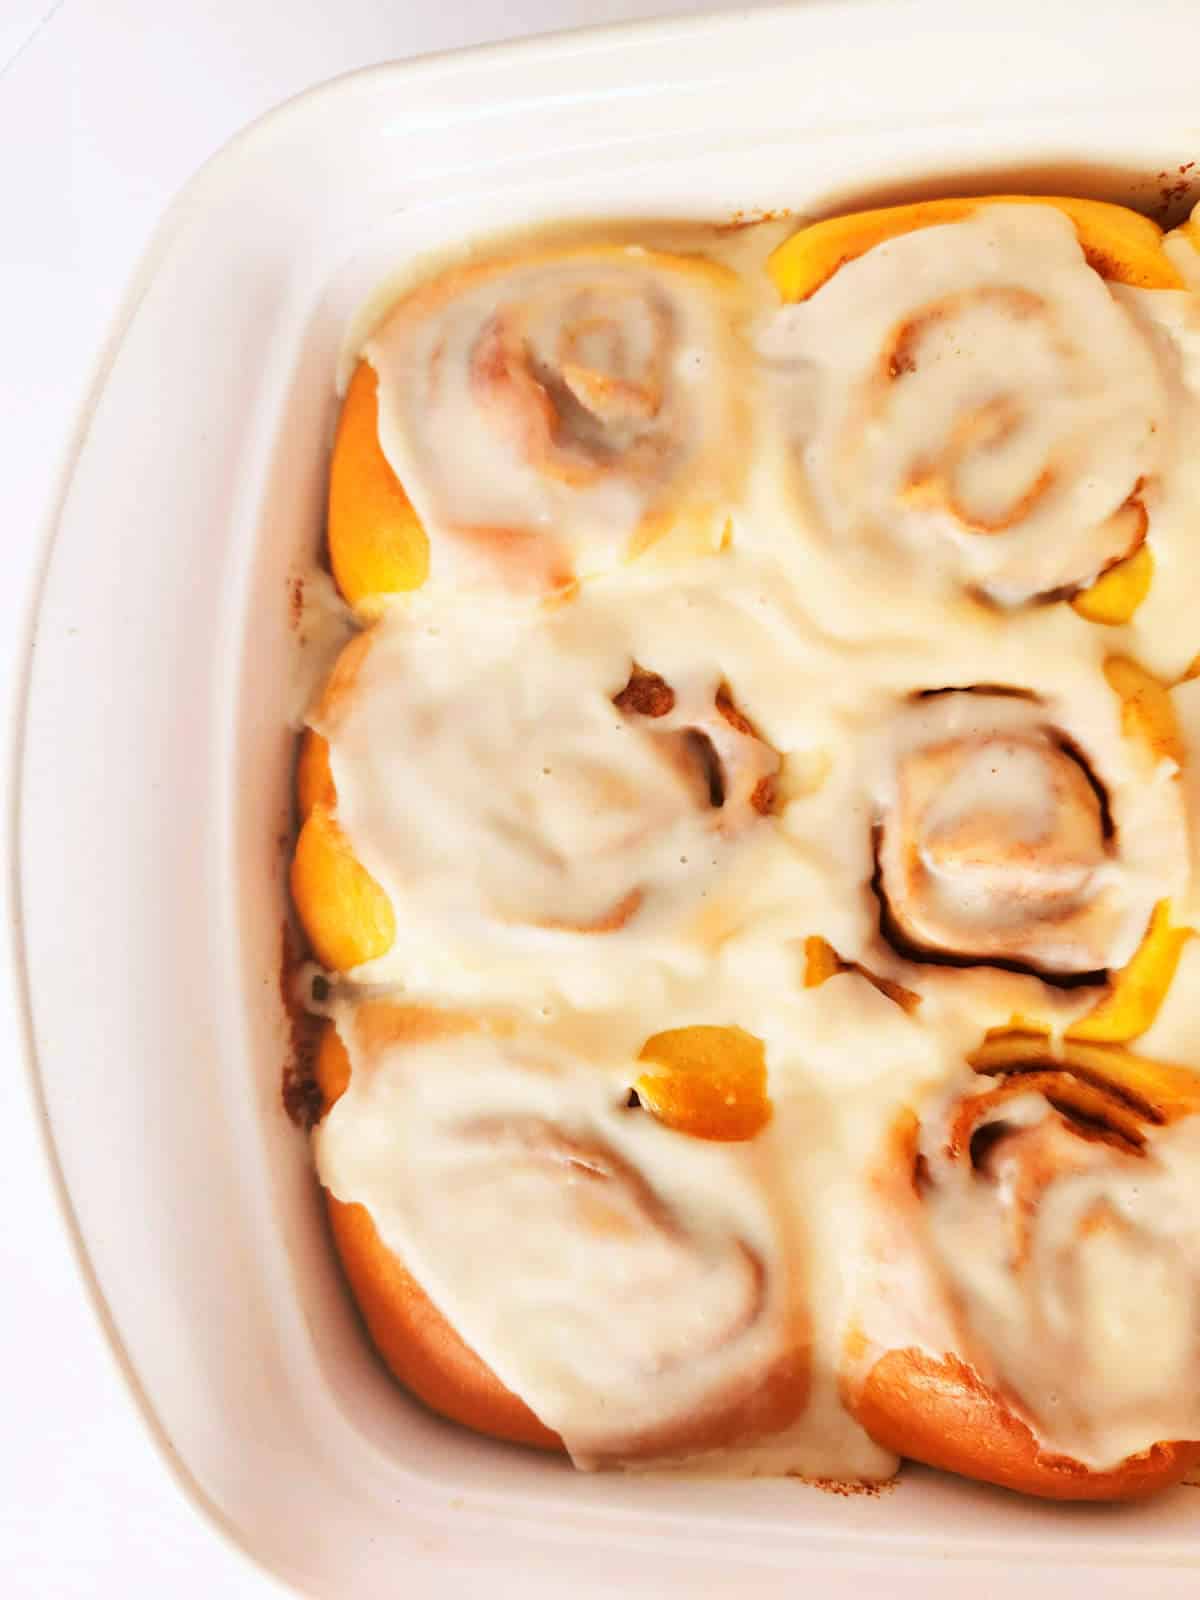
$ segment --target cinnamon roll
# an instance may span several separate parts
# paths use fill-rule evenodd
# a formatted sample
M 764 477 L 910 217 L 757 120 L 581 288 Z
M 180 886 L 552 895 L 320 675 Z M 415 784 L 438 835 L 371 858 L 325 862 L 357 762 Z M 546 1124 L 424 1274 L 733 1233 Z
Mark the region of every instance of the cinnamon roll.
M 1181 286 L 1154 224 L 1122 208 L 1085 202 L 1004 196 L 928 203 L 831 219 L 801 231 L 774 253 L 770 271 L 789 306 L 779 314 L 765 345 L 778 370 L 799 382 L 792 432 L 808 492 L 831 541 L 866 560 L 899 562 L 1002 607 L 1080 596 L 1110 571 L 1107 587 L 1079 601 L 1082 613 L 1107 624 L 1125 621 L 1145 596 L 1153 567 L 1146 540 L 1171 451 L 1171 386 L 1154 340 L 1122 295 Z
M 338 971 L 388 958 L 386 970 L 417 984 L 460 967 L 469 986 L 506 951 L 519 962 L 535 947 L 627 933 L 690 939 L 713 910 L 709 896 L 746 843 L 771 826 L 779 758 L 737 704 L 737 691 L 699 641 L 672 642 L 672 617 L 684 618 L 692 605 L 686 591 L 651 588 L 642 608 L 626 590 L 611 599 L 595 588 L 554 611 L 497 610 L 484 616 L 444 608 L 359 635 L 344 653 L 314 714 L 299 774 L 302 803 L 309 802 L 291 870 L 294 901 L 319 961 Z M 649 647 L 659 631 L 671 677 L 659 672 Z
M 983 688 L 921 694 L 894 719 L 885 743 L 875 789 L 874 880 L 883 937 L 892 948 L 912 961 L 1015 969 L 1064 985 L 1102 982 L 1127 963 L 1146 934 L 1156 907 L 1178 879 L 1186 851 L 1181 795 L 1170 780 L 1152 784 L 1162 741 L 1141 721 L 1105 755 L 1081 744 L 1052 708 L 1030 693 Z M 1139 807 L 1153 791 L 1155 837 L 1143 836 L 1149 820 Z
M 723 539 L 740 472 L 739 449 L 746 377 L 739 364 L 737 276 L 702 258 L 611 246 L 533 253 L 452 269 L 403 297 L 367 342 L 343 406 L 331 469 L 328 532 L 332 570 L 347 601 L 372 613 L 389 594 L 419 587 L 430 573 L 462 588 L 531 593 L 559 590 L 582 576 L 609 569 L 663 541 L 690 551 L 715 549 Z
M 1114 1047 L 1071 1045 L 1059 1055 L 1042 1039 L 1017 1052 L 1002 1048 L 976 1058 L 983 1076 L 952 1087 L 896 1130 L 878 1186 L 881 1260 L 873 1291 L 849 1342 L 845 1389 L 849 1406 L 877 1440 L 915 1459 L 1028 1493 L 1066 1499 L 1119 1499 L 1145 1494 L 1185 1475 L 1200 1453 L 1200 1250 L 1195 1227 L 1200 1190 L 1200 1077 L 1189 1070 L 1142 1060 Z
M 483 1432 L 542 1446 L 564 1445 L 579 1465 L 635 1464 L 737 1448 L 782 1431 L 803 1411 L 808 1395 L 808 1324 L 803 1276 L 791 1224 L 761 1180 L 758 1147 L 692 1140 L 631 1107 L 601 1066 L 505 1020 L 368 1002 L 340 1016 L 341 1039 L 331 1026 L 320 1052 L 327 1110 L 314 1136 L 317 1162 L 341 1256 L 373 1339 L 388 1365 L 430 1406 Z

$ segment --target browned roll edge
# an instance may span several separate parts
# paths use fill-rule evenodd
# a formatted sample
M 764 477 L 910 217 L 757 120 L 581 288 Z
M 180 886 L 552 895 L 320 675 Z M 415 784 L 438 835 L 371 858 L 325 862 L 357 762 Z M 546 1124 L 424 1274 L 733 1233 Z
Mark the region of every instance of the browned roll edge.
M 889 1351 L 876 1362 L 860 1392 L 848 1401 L 855 1417 L 880 1445 L 914 1461 L 1030 1495 L 1066 1501 L 1108 1501 L 1133 1499 L 1158 1491 L 1183 1478 L 1200 1459 L 1200 1442 L 1159 1443 L 1109 1470 L 1097 1471 L 1073 1459 L 1044 1451 L 1032 1431 L 968 1365 L 952 1355 L 937 1360 L 912 1348 Z
M 561 1438 L 542 1423 L 470 1347 L 389 1247 L 383 1243 L 367 1210 L 359 1204 L 340 1202 L 326 1191 L 326 1202 L 335 1244 L 349 1284 L 374 1345 L 391 1372 L 431 1409 L 476 1431 L 506 1441 L 557 1451 L 565 1449 Z M 612 1445 L 611 1460 L 694 1454 L 770 1435 L 794 1419 L 807 1404 L 810 1376 L 806 1342 L 784 1350 L 757 1381 L 736 1384 L 709 1410 L 637 1433 Z M 326 1026 L 318 1048 L 316 1071 L 324 1115 L 346 1089 L 350 1073 L 349 1057 L 333 1024 Z
M 562 1443 L 464 1341 L 390 1249 L 383 1244 L 367 1211 L 360 1205 L 343 1203 L 326 1193 L 327 1211 L 342 1266 L 374 1345 L 391 1372 L 428 1407 L 446 1418 L 498 1439 L 548 1450 L 562 1450 Z
M 342 1203 L 326 1191 L 325 1197 L 333 1238 L 344 1272 L 374 1346 L 391 1372 L 430 1409 L 473 1430 L 502 1440 L 548 1450 L 563 1450 L 562 1442 L 499 1378 L 462 1338 L 396 1256 L 381 1240 L 369 1214 L 362 1205 Z M 350 1061 L 335 1027 L 328 1025 L 323 1031 L 317 1055 L 316 1070 L 325 1114 L 343 1093 L 349 1081 Z

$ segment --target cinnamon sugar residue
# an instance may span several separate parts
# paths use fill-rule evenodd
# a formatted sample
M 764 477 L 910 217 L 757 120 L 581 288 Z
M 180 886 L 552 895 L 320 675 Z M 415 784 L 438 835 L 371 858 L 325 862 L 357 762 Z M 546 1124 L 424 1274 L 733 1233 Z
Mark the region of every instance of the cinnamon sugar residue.
M 1155 177 L 1158 199 L 1153 212 L 1158 219 L 1165 222 L 1183 201 L 1187 199 L 1200 180 L 1200 174 L 1194 174 L 1196 161 L 1189 161 L 1171 169 L 1165 169 L 1158 172 Z
M 619 711 L 656 718 L 669 714 L 674 708 L 676 700 L 675 692 L 660 675 L 646 671 L 635 664 L 627 685 L 612 700 Z
M 751 794 L 750 805 L 757 813 L 764 816 L 769 815 L 775 810 L 777 795 L 775 779 L 768 776 L 759 780 Z
M 880 1482 L 848 1481 L 814 1478 L 792 1473 L 787 1475 L 795 1480 L 820 1491 L 841 1497 L 865 1497 L 878 1498 L 895 1490 L 898 1480 L 894 1478 Z
M 727 684 L 722 683 L 718 688 L 716 695 L 716 708 L 725 721 L 737 731 L 748 737 L 758 737 L 757 731 L 751 722 L 738 707 Z
M 281 927 L 280 995 L 288 1025 L 288 1046 L 281 1074 L 281 1098 L 284 1109 L 292 1123 L 307 1133 L 319 1118 L 322 1105 L 321 1093 L 315 1077 L 315 1058 L 321 1019 L 305 1010 L 298 999 L 297 974 L 306 956 L 299 937 L 289 922 L 285 919 Z
M 289 596 L 289 623 L 293 632 L 299 631 L 303 617 L 305 601 L 305 579 L 301 576 L 296 576 L 289 580 L 288 588 Z

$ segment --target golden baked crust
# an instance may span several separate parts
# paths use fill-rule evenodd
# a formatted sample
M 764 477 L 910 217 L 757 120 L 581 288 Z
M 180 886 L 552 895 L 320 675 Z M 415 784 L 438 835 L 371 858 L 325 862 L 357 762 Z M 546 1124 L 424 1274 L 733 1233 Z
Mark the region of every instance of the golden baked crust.
M 433 1411 L 496 1439 L 557 1451 L 563 1448 L 560 1437 L 541 1422 L 462 1338 L 397 1255 L 383 1243 L 368 1212 L 361 1205 L 342 1203 L 326 1191 L 325 1197 L 335 1248 L 373 1343 L 391 1372 Z M 707 1410 L 656 1426 L 621 1442 L 621 1460 L 697 1454 L 776 1434 L 805 1409 L 810 1381 L 808 1346 L 800 1341 L 781 1350 L 753 1385 L 737 1385 Z M 417 1013 L 381 1004 L 370 1009 L 364 1034 L 390 1038 L 395 1030 L 410 1038 L 472 1029 L 469 1019 Z M 332 1022 L 324 1030 L 317 1050 L 316 1073 L 324 1116 L 345 1092 L 352 1068 L 347 1050 Z
M 882 1350 L 857 1326 L 847 1338 L 843 1401 L 875 1441 L 908 1459 L 1026 1494 L 1057 1500 L 1117 1501 L 1142 1497 L 1182 1480 L 1200 1460 L 1200 1441 L 1163 1440 L 1103 1471 L 1045 1447 L 998 1386 L 989 1382 L 962 1356 L 907 1347 Z M 1084 1151 L 1139 1149 L 1138 1141 L 1197 1113 L 1200 1078 L 1185 1069 L 1142 1060 L 1120 1047 L 1066 1044 L 1066 1060 L 1049 1061 L 1047 1041 L 1040 1035 L 999 1034 L 971 1057 L 981 1085 L 942 1109 L 933 1142 L 948 1160 L 967 1164 L 985 1186 L 997 1211 L 1011 1206 L 1016 1255 L 1038 1212 L 1036 1188 L 1012 1198 L 1021 1183 L 1011 1172 L 1003 1189 L 987 1178 L 986 1144 L 975 1146 L 992 1110 L 1041 1093 L 1054 1108 L 1068 1137 L 1078 1138 Z M 922 1281 L 932 1301 L 946 1290 L 929 1256 L 928 1214 L 940 1177 L 922 1154 L 922 1127 L 915 1113 L 906 1112 L 893 1126 L 874 1183 L 881 1207 L 895 1223 L 891 1249 L 911 1249 L 932 1269 Z M 1036 1183 L 1052 1182 L 1053 1170 L 1038 1171 L 1036 1156 L 1028 1175 Z M 947 1301 L 953 1321 L 961 1321 L 962 1308 L 952 1292 Z
M 560 1452 L 563 1444 L 496 1375 L 463 1340 L 397 1258 L 383 1244 L 367 1211 L 360 1204 L 344 1204 L 326 1193 L 326 1205 L 333 1236 L 346 1277 L 376 1349 L 393 1374 L 430 1409 L 477 1432 L 500 1440 Z
M 562 1443 L 496 1375 L 488 1365 L 469 1347 L 391 1250 L 384 1245 L 368 1212 L 359 1204 L 344 1204 L 326 1192 L 325 1201 L 333 1237 L 347 1280 L 376 1349 L 392 1373 L 430 1409 L 456 1422 L 497 1439 L 547 1450 L 562 1450 Z M 316 1068 L 324 1115 L 344 1092 L 350 1077 L 349 1057 L 335 1027 L 330 1023 L 324 1030 L 318 1050 Z
M 1025 1423 L 965 1363 L 950 1355 L 937 1360 L 914 1349 L 889 1351 L 874 1365 L 860 1394 L 849 1403 L 856 1418 L 880 1444 L 911 1460 L 1034 1496 L 1066 1501 L 1114 1501 L 1142 1497 L 1180 1481 L 1200 1459 L 1200 1443 L 1161 1443 L 1107 1471 L 1096 1471 L 1068 1458 L 1045 1452 Z

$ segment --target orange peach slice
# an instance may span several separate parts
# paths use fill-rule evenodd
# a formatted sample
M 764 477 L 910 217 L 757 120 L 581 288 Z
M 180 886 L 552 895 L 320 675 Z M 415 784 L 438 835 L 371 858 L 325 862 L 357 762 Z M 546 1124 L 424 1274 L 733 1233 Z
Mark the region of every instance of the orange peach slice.
M 396 927 L 394 912 L 385 893 L 354 854 L 344 834 L 327 805 L 315 803 L 299 834 L 291 870 L 291 891 L 296 910 L 318 961 L 332 971 L 346 971 L 385 954 L 395 941 Z
M 882 994 L 910 1014 L 920 1005 L 920 995 L 891 980 L 878 975 L 859 963 L 843 959 L 825 939 L 819 936 L 808 936 L 804 945 L 805 957 L 804 988 L 818 987 L 840 973 L 852 972 L 862 976 Z
M 651 1069 L 637 1079 L 634 1087 L 642 1104 L 665 1125 L 694 1137 L 717 1141 L 738 1141 L 753 1138 L 770 1120 L 771 1103 L 768 1097 L 765 1054 L 761 1040 L 739 1028 L 695 1025 L 662 1032 L 648 1039 L 637 1059 Z
M 1124 207 L 1096 201 L 1044 196 L 997 195 L 971 198 L 930 200 L 834 217 L 802 229 L 774 251 L 767 267 L 783 300 L 793 302 L 807 299 L 842 266 L 890 239 L 922 228 L 965 220 L 983 206 L 998 204 L 1050 205 L 1065 213 L 1074 223 L 1079 241 L 1090 265 L 1106 279 L 1143 288 L 1182 288 L 1182 279 L 1162 249 L 1162 230 L 1147 218 Z
M 831 978 L 846 970 L 846 966 L 832 946 L 821 936 L 808 936 L 804 942 L 805 961 L 804 988 L 818 988 Z
M 1114 1043 L 1126 1042 L 1145 1032 L 1152 1024 L 1165 998 L 1175 974 L 1183 948 L 1193 932 L 1191 928 L 1171 926 L 1169 901 L 1161 901 L 1155 908 L 1145 936 L 1128 964 L 1113 976 L 1109 993 L 1084 1017 L 1069 1028 L 1066 1035 L 1068 1040 Z
M 1070 602 L 1074 610 L 1088 621 L 1107 626 L 1118 626 L 1128 623 L 1147 596 L 1153 576 L 1153 558 L 1148 546 L 1142 545 L 1134 554 L 1114 564 L 1089 587 L 1073 598 Z
M 1047 1035 L 1036 1033 L 1009 1034 L 1001 1030 L 990 1030 L 982 1044 L 968 1057 L 969 1066 L 986 1075 L 1014 1072 L 1064 1069 L 1081 1081 L 1115 1093 L 1132 1112 L 1153 1123 L 1168 1123 L 1200 1110 L 1200 1073 L 1187 1066 L 1147 1059 L 1118 1044 L 1092 1043 L 1067 1039 L 1057 1049 Z
M 1157 758 L 1170 760 L 1181 768 L 1185 758 L 1185 750 L 1168 687 L 1129 657 L 1112 656 L 1105 661 L 1103 671 L 1108 682 L 1121 701 L 1123 729 L 1127 737 L 1142 741 Z
M 429 541 L 407 495 L 383 453 L 378 434 L 377 375 L 366 361 L 358 362 L 342 406 L 331 462 L 328 503 L 328 546 L 334 578 L 346 602 L 368 615 L 378 611 L 385 596 L 421 587 L 429 572 Z
M 1127 1043 L 1150 1028 L 1171 986 L 1184 946 L 1195 930 L 1172 925 L 1170 901 L 1163 900 L 1155 908 L 1145 936 L 1130 961 L 1111 977 L 1107 992 L 1087 1014 L 1068 1028 L 1064 1037 L 1071 1042 L 1118 1045 Z M 988 1060 L 1006 1048 L 1040 1058 L 1050 1046 L 1051 1030 L 1046 1024 L 1015 1014 L 1005 1026 L 989 1030 L 984 1040 Z

